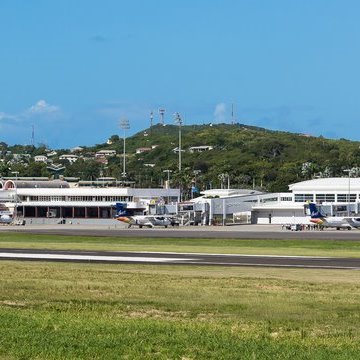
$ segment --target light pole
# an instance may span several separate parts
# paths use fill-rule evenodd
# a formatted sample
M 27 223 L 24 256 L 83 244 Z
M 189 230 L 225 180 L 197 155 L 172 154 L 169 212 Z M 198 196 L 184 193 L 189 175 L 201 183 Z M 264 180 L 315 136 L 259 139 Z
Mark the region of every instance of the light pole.
M 179 144 L 178 148 L 179 154 L 179 174 L 181 171 L 181 151 L 182 153 L 181 146 L 181 127 L 183 123 L 183 121 L 179 113 L 177 111 L 174 115 L 176 124 L 178 124 L 179 128 Z
M 201 170 L 193 170 L 194 178 L 194 187 L 192 189 L 191 194 L 191 198 L 193 198 L 194 194 L 194 192 L 198 192 L 196 191 L 197 189 L 196 185 L 197 181 L 197 174 L 198 176 L 201 172 Z
M 167 173 L 167 183 L 169 189 L 170 187 L 170 174 L 172 171 L 173 170 L 166 169 L 162 171 L 165 173 Z
M 350 178 L 352 170 L 353 169 L 346 169 L 342 171 L 348 173 L 348 198 L 347 215 L 349 218 L 350 214 Z
M 126 178 L 126 130 L 130 129 L 129 120 L 125 118 L 124 118 L 120 120 L 119 125 L 122 130 L 123 130 L 123 168 L 122 177 Z
M 14 211 L 14 215 L 17 219 L 17 183 L 19 171 L 13 171 L 12 174 L 15 174 L 16 178 L 15 185 L 15 202 Z
M 225 179 L 227 178 L 228 189 L 230 188 L 230 184 L 229 175 L 228 173 L 222 173 L 218 175 L 219 180 L 221 181 L 221 189 L 226 188 L 224 187 L 225 185 Z
M 167 190 L 171 188 L 170 185 L 170 174 L 172 171 L 173 170 L 166 169 L 162 171 L 165 173 L 167 173 L 167 186 L 166 188 Z M 168 192 L 168 202 L 167 200 L 168 204 L 169 204 L 170 197 Z

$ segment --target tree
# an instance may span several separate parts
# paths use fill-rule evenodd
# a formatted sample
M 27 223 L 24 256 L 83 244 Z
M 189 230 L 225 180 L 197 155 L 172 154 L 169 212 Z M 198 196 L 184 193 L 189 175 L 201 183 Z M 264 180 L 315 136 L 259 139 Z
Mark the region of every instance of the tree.
M 77 161 L 71 164 L 66 166 L 66 169 L 64 173 L 65 176 L 69 176 L 78 177 L 84 180 L 93 180 L 99 177 L 101 168 L 102 165 L 94 160 L 88 160 L 78 159 Z
M 45 163 L 41 162 L 36 162 L 32 161 L 34 162 L 30 162 L 28 167 L 25 168 L 23 172 L 23 176 L 32 177 L 38 177 L 40 176 L 45 177 L 49 177 L 50 175 L 49 171 L 47 170 L 47 166 Z
M 182 199 L 185 200 L 190 198 L 190 192 L 192 183 L 193 173 L 192 175 L 191 170 L 188 166 L 180 171 L 178 171 L 178 170 L 174 172 L 172 177 L 173 181 L 173 183 L 175 186 L 180 188 Z
M 6 163 L 2 162 L 0 164 L 0 177 L 5 177 L 9 176 L 10 172 L 10 168 Z
M 113 135 L 108 139 L 110 140 L 112 144 L 114 144 L 120 141 L 119 135 Z

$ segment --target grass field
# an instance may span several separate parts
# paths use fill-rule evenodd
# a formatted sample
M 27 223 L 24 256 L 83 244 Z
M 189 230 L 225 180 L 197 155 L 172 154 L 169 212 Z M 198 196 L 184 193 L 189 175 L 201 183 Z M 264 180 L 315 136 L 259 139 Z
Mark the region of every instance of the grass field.
M 9 359 L 303 359 L 360 359 L 360 274 L 356 271 L 206 267 L 137 265 L 114 265 L 0 261 L 0 358 Z M 194 244 L 176 239 L 94 239 L 60 238 L 46 236 L 31 238 L 26 235 L 0 235 L 0 245 L 35 246 L 46 248 L 58 242 L 65 249 L 71 244 L 82 248 L 101 247 L 102 240 L 106 249 L 141 249 L 145 246 L 162 247 L 166 251 L 189 248 L 193 251 L 204 249 L 210 252 L 230 252 L 233 247 L 239 252 L 251 248 L 250 241 L 236 240 L 236 244 L 222 240 L 192 240 Z M 288 251 L 324 251 L 329 252 L 348 251 L 354 255 L 359 251 L 354 242 L 341 243 L 344 249 L 338 249 L 337 245 L 320 241 L 318 246 L 309 240 L 308 246 L 289 242 Z M 265 251 L 276 242 L 257 241 L 254 251 Z M 286 243 L 277 247 L 286 252 Z

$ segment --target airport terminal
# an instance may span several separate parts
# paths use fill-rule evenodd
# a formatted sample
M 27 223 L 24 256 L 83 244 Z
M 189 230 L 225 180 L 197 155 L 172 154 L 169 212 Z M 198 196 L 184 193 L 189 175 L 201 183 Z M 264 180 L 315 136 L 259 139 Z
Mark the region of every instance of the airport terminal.
M 133 184 L 109 183 L 101 179 L 90 184 L 79 181 L 51 180 L 44 178 L 32 178 L 2 179 L 0 183 L 0 210 L 2 215 L 10 215 L 14 218 L 34 221 L 40 223 L 53 223 L 59 221 L 108 221 L 114 218 L 116 203 L 123 203 L 132 215 L 168 214 L 177 216 L 181 225 L 226 225 L 235 223 L 260 224 L 286 224 L 290 223 L 309 224 L 309 213 L 306 208 L 309 202 L 320 204 L 324 213 L 329 216 L 353 216 L 359 213 L 360 205 L 360 178 L 351 178 L 322 178 L 304 181 L 289 185 L 289 192 L 279 193 L 266 193 L 250 189 L 214 189 L 202 191 L 201 196 L 185 202 L 180 201 L 180 189 L 167 187 L 161 188 L 136 188 Z

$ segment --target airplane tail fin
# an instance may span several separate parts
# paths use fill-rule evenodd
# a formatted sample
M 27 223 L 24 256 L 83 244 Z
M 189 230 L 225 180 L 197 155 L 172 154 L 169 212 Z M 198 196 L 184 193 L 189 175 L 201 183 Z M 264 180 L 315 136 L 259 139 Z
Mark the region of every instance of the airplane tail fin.
M 116 217 L 123 216 L 127 216 L 128 214 L 127 208 L 127 204 L 125 203 L 116 203 Z
M 309 203 L 310 214 L 312 219 L 320 219 L 325 217 L 325 216 L 321 211 L 316 205 L 315 203 Z

